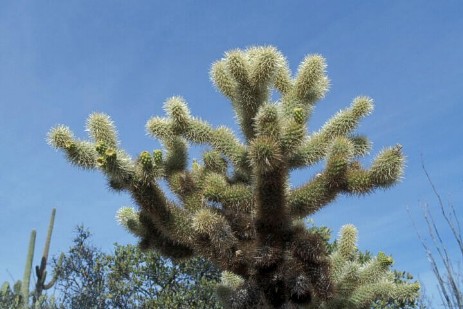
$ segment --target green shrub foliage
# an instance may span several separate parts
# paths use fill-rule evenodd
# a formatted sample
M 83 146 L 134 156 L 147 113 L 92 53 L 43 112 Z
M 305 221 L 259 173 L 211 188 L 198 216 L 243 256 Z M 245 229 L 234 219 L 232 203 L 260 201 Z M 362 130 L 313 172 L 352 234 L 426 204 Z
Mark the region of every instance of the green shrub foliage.
M 195 258 L 179 263 L 161 256 L 155 251 L 143 252 L 136 246 L 115 244 L 114 251 L 110 253 L 105 253 L 91 244 L 90 232 L 82 226 L 78 226 L 73 246 L 65 253 L 61 264 L 57 263 L 56 267 L 60 274 L 57 283 L 57 293 L 58 303 L 65 308 L 75 309 L 86 308 L 122 308 L 126 309 L 147 308 L 222 308 L 215 295 L 214 288 L 220 277 L 220 272 L 209 262 L 199 258 Z

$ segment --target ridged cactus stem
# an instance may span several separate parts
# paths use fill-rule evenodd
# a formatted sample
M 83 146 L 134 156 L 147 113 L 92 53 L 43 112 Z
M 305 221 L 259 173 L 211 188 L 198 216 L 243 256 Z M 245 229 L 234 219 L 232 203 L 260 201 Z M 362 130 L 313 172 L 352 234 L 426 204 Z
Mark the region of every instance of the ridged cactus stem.
M 46 284 L 45 282 L 47 273 L 46 269 L 48 258 L 49 251 L 54 224 L 55 215 L 57 210 L 53 207 L 48 228 L 47 236 L 40 264 L 36 266 L 36 272 L 37 280 L 35 289 L 33 297 L 33 303 L 35 303 L 39 298 L 44 290 L 46 290 L 52 287 L 56 280 L 56 273 L 50 282 L 50 283 Z
M 49 251 L 51 239 L 51 236 L 53 231 L 55 215 L 56 213 L 56 209 L 54 208 L 53 207 L 52 211 L 48 228 L 47 236 L 42 257 L 46 259 L 48 258 Z
M 35 247 L 36 233 L 35 229 L 31 233 L 29 244 L 27 257 L 26 262 L 23 279 L 21 289 L 23 298 L 23 302 L 24 308 L 28 309 L 28 305 L 30 280 L 32 265 Z

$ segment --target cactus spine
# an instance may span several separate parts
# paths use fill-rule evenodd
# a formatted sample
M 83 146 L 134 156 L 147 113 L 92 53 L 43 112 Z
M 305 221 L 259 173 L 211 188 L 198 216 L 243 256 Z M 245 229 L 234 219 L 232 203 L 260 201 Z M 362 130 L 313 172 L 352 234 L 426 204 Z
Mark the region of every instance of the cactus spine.
M 318 303 L 321 309 L 338 295 L 336 276 L 331 271 L 333 263 L 328 255 L 323 237 L 296 223 L 302 218 L 312 215 L 342 194 L 355 196 L 369 193 L 378 188 L 386 188 L 397 182 L 402 174 L 404 159 L 400 145 L 388 148 L 379 153 L 370 168 L 362 166 L 359 159 L 370 151 L 370 144 L 366 137 L 353 133 L 359 122 L 373 110 L 373 101 L 367 97 L 355 97 L 351 106 L 332 117 L 320 130 L 309 135 L 306 124 L 318 100 L 323 98 L 329 86 L 324 58 L 318 55 L 307 56 L 300 65 L 296 76 L 292 76 L 284 56 L 273 47 L 253 47 L 246 50 L 232 50 L 212 66 L 211 75 L 214 84 L 231 102 L 244 139 L 240 140 L 232 131 L 224 127 L 215 128 L 206 122 L 192 116 L 184 99 L 180 97 L 172 97 L 165 102 L 166 117 L 153 117 L 145 124 L 148 133 L 162 142 L 166 151 L 144 151 L 134 160 L 120 147 L 115 126 L 109 116 L 99 113 L 90 114 L 87 123 L 90 141 L 77 140 L 68 127 L 61 125 L 52 129 L 48 134 L 49 143 L 64 152 L 71 163 L 85 169 L 98 169 L 107 176 L 110 188 L 130 193 L 138 208 L 125 207 L 118 212 L 118 219 L 128 231 L 140 238 L 140 246 L 145 249 L 154 249 L 171 258 L 182 259 L 198 255 L 209 259 L 224 271 L 224 281 L 218 292 L 227 308 L 292 308 Z M 313 165 L 324 159 L 325 169 L 299 187 L 291 188 L 288 184 L 290 171 Z M 386 295 L 362 288 L 347 291 L 342 297 L 356 299 L 352 307 L 361 308 L 371 295 Z M 204 154 L 202 164 L 195 162 L 188 167 L 188 143 L 208 145 L 211 149 Z M 158 183 L 164 179 L 179 202 L 169 199 Z M 277 102 L 271 102 L 271 90 L 277 90 L 281 96 Z M 400 285 L 376 285 L 378 289 L 401 289 Z

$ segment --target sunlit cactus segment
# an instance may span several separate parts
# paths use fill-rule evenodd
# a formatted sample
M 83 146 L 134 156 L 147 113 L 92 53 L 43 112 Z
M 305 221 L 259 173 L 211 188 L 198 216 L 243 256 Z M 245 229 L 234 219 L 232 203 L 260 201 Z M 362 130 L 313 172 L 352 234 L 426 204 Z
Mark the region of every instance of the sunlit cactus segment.
M 88 117 L 86 127 L 89 134 L 93 141 L 97 143 L 103 143 L 110 147 L 114 148 L 117 147 L 118 142 L 116 129 L 113 122 L 109 116 L 105 114 L 101 113 L 93 113 Z

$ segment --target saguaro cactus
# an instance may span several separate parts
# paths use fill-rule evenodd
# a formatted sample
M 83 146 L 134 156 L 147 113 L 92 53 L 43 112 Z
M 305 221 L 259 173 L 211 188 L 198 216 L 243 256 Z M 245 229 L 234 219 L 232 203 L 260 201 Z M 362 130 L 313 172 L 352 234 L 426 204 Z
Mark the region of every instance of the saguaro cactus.
M 25 308 L 29 308 L 30 286 L 30 279 L 32 270 L 33 260 L 35 249 L 36 231 L 32 230 L 29 243 L 24 273 L 22 281 L 17 281 L 12 292 L 8 283 L 4 283 L 0 292 L 3 297 L 14 292 L 14 300 L 10 301 L 10 305 L 14 306 L 14 308 L 24 307 Z M 53 209 L 51 216 L 46 240 L 40 266 L 36 266 L 36 272 L 37 280 L 34 291 L 32 292 L 33 304 L 36 303 L 42 294 L 43 290 L 46 290 L 52 287 L 56 281 L 57 277 L 57 273 L 55 273 L 51 281 L 47 284 L 45 284 L 46 274 L 47 274 L 46 267 L 48 256 L 56 209 Z M 58 263 L 59 265 L 62 258 L 61 256 Z
M 14 285 L 12 291 L 8 282 L 4 282 L 1 289 L 0 294 L 0 308 L 3 308 L 3 306 L 8 306 L 12 308 L 29 308 L 29 299 L 30 293 L 29 289 L 30 285 L 30 279 L 34 253 L 35 249 L 36 231 L 32 229 L 30 237 L 28 248 L 28 252 L 26 258 L 26 262 L 22 281 L 18 280 Z
M 47 274 L 46 268 L 47 264 L 50 245 L 54 222 L 56 211 L 54 207 L 51 214 L 51 215 L 45 244 L 40 264 L 35 267 L 36 272 L 37 280 L 33 297 L 33 303 L 36 303 L 42 294 L 43 290 L 48 290 L 53 286 L 57 279 L 57 275 L 56 271 L 49 283 L 45 283 L 46 278 Z M 58 262 L 59 266 L 62 260 L 62 255 Z
M 36 233 L 35 229 L 31 233 L 28 249 L 28 251 L 25 268 L 23 278 L 21 285 L 22 303 L 23 301 L 24 308 L 28 308 L 29 294 L 30 279 L 32 266 L 35 247 Z
M 311 215 L 331 202 L 340 194 L 360 195 L 391 186 L 401 177 L 404 160 L 400 145 L 385 149 L 378 154 L 370 168 L 362 167 L 358 159 L 369 152 L 370 144 L 366 137 L 353 133 L 359 121 L 373 110 L 373 101 L 367 97 L 355 98 L 351 106 L 335 115 L 319 131 L 308 134 L 306 125 L 317 101 L 325 96 L 329 83 L 325 70 L 325 60 L 319 55 L 307 56 L 300 65 L 296 77 L 292 77 L 284 56 L 273 47 L 253 47 L 246 50 L 232 50 L 212 66 L 211 77 L 217 87 L 231 102 L 244 137 L 241 141 L 230 129 L 223 127 L 215 128 L 206 122 L 192 116 L 183 97 L 169 98 L 165 104 L 166 118 L 152 117 L 146 125 L 148 133 L 162 142 L 165 150 L 143 151 L 133 160 L 120 146 L 115 127 L 109 116 L 99 113 L 91 114 L 87 122 L 90 141 L 76 139 L 68 127 L 60 125 L 52 129 L 48 136 L 50 144 L 64 151 L 69 161 L 75 165 L 87 169 L 99 169 L 107 176 L 110 187 L 118 191 L 128 191 L 139 208 L 122 208 L 117 215 L 118 220 L 132 233 L 139 237 L 141 248 L 159 250 L 162 254 L 176 259 L 187 258 L 198 255 L 209 259 L 224 271 L 224 284 L 218 289 L 225 306 L 232 308 L 288 308 L 316 303 L 322 306 L 340 292 L 331 271 L 332 262 L 326 251 L 323 239 L 316 233 L 310 232 L 297 220 Z M 289 171 L 312 165 L 325 159 L 325 168 L 301 186 L 293 189 L 289 184 Z M 209 145 L 210 150 L 204 152 L 202 164 L 195 162 L 188 164 L 188 143 Z M 159 185 L 161 179 L 166 180 L 172 192 L 179 197 L 177 202 L 169 198 Z M 280 100 L 271 102 L 271 93 L 274 89 L 280 93 Z

